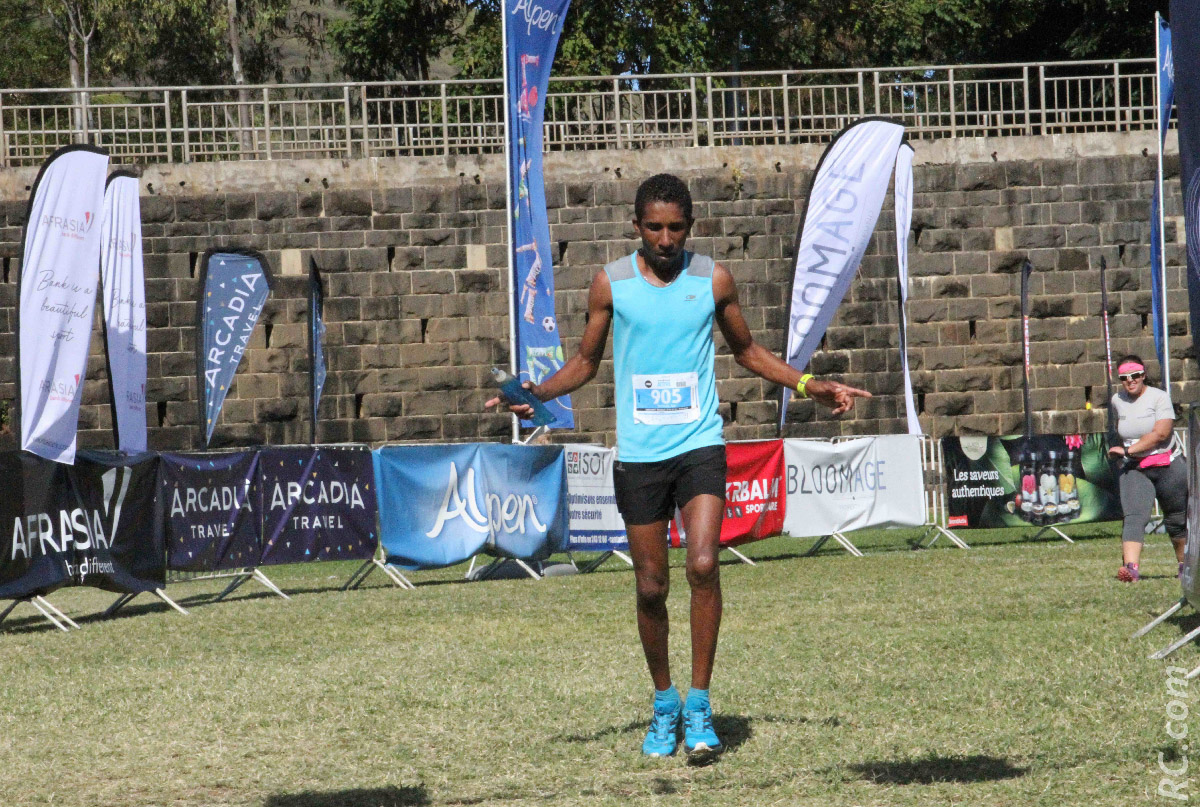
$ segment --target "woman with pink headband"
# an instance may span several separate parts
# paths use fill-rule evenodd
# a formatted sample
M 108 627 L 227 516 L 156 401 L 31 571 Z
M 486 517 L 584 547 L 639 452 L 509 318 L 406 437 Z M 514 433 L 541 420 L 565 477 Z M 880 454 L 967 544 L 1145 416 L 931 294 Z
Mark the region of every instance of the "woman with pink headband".
M 1174 445 L 1174 412 L 1168 392 L 1147 384 L 1144 362 L 1137 355 L 1127 355 L 1118 361 L 1118 377 L 1122 386 L 1110 403 L 1117 418 L 1117 430 L 1123 445 L 1110 447 L 1109 456 L 1122 462 L 1119 478 L 1120 498 L 1124 515 L 1122 535 L 1123 566 L 1117 572 L 1117 580 L 1132 582 L 1139 580 L 1139 561 L 1147 525 L 1156 497 L 1164 514 L 1164 526 L 1173 544 L 1180 571 L 1183 564 L 1186 534 L 1187 486 L 1187 471 Z

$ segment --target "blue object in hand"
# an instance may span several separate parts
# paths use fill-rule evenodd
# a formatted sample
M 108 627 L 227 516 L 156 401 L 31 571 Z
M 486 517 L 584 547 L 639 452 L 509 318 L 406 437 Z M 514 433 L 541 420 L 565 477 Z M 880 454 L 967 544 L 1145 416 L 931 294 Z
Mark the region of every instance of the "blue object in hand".
M 556 418 L 531 391 L 523 387 L 519 379 L 506 371 L 494 366 L 491 371 L 495 383 L 509 402 L 514 404 L 529 405 L 533 410 L 533 415 L 529 420 L 536 426 L 544 426 L 553 423 Z

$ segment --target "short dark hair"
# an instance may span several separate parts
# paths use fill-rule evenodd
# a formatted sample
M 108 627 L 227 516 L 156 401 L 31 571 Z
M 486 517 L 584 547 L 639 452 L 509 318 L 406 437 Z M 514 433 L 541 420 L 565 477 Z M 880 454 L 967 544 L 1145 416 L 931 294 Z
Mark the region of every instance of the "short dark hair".
M 655 202 L 672 203 L 678 205 L 686 220 L 690 223 L 693 219 L 693 211 L 692 198 L 686 184 L 677 176 L 665 173 L 655 175 L 644 181 L 638 188 L 635 199 L 635 218 L 639 221 L 643 218 L 647 206 Z

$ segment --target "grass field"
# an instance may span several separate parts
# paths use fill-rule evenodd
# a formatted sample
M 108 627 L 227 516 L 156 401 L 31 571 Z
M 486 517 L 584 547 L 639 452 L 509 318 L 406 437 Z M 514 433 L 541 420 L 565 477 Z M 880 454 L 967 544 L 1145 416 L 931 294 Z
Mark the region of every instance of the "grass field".
M 898 805 L 1120 805 L 1178 802 L 1158 796 L 1160 750 L 1177 765 L 1186 753 L 1166 732 L 1167 665 L 1145 657 L 1200 622 L 1191 612 L 1135 642 L 1126 637 L 1179 596 L 1166 538 L 1154 536 L 1146 552 L 1143 583 L 1123 586 L 1111 578 L 1119 562 L 1115 525 L 1073 530 L 1080 542 L 1014 542 L 1014 533 L 967 533 L 974 548 L 909 551 L 900 532 L 855 534 L 868 556 L 859 560 L 833 551 L 801 558 L 808 543 L 779 538 L 748 547 L 758 567 L 729 561 L 722 567 L 726 607 L 713 691 L 717 728 L 731 748 L 715 765 L 690 768 L 682 757 L 650 761 L 639 754 L 651 694 L 633 623 L 632 573 L 617 560 L 586 576 L 462 583 L 462 568 L 413 574 L 418 591 L 392 589 L 377 573 L 357 592 L 337 590 L 354 568 L 346 563 L 282 568 L 269 572 L 293 597 L 286 602 L 248 584 L 227 601 L 209 604 L 216 582 L 181 584 L 170 590 L 193 611 L 186 618 L 143 596 L 113 620 L 94 619 L 113 596 L 89 590 L 60 590 L 51 599 L 84 625 L 70 636 L 49 628 L 24 605 L 4 623 L 0 641 L 0 805 L 254 805 L 258 807 L 356 807 L 495 804 Z M 676 680 L 687 685 L 686 582 L 676 567 L 671 607 Z M 1189 646 L 1172 659 L 1187 669 L 1200 663 L 1200 652 Z

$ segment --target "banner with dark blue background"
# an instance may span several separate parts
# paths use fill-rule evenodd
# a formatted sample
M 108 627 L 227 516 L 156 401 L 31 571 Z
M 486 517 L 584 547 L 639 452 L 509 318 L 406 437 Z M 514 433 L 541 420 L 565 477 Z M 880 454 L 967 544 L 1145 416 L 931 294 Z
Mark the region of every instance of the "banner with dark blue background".
M 536 561 L 567 548 L 568 514 L 566 503 L 566 472 L 562 447 L 487 444 L 387 446 L 374 451 L 376 480 L 379 493 L 381 537 L 389 561 L 408 568 L 432 568 L 459 563 L 486 549 L 497 555 Z
M 261 449 L 259 460 L 262 524 L 262 566 L 332 560 L 368 559 L 374 556 L 378 542 L 376 535 L 377 504 L 371 452 L 364 446 L 302 446 Z
M 168 567 L 175 571 L 203 572 L 256 566 L 260 555 L 260 517 L 258 511 L 258 451 L 244 451 L 228 453 L 185 454 L 162 454 L 159 472 L 159 502 L 164 526 Z
M 1193 349 L 1193 355 L 1200 356 L 1200 6 L 1187 0 L 1170 0 L 1170 20 L 1175 83 L 1174 83 L 1181 166 L 1180 179 L 1184 210 L 1187 252 L 1187 281 Z
M 228 391 L 269 294 L 270 278 L 265 257 L 250 250 L 207 251 L 201 260 L 200 298 L 197 302 L 197 368 L 198 388 L 204 392 L 199 396 L 200 422 L 204 426 L 205 446 L 210 441 Z
M 554 280 L 544 186 L 542 152 L 545 99 L 551 68 L 570 0 L 503 0 L 501 5 L 506 35 L 507 98 L 509 127 L 509 207 L 515 280 L 512 286 L 516 316 L 516 353 L 519 378 L 539 383 L 562 367 L 564 359 L 554 306 Z M 550 428 L 574 428 L 569 395 L 546 403 L 556 420 Z

